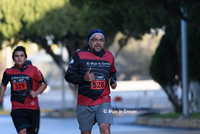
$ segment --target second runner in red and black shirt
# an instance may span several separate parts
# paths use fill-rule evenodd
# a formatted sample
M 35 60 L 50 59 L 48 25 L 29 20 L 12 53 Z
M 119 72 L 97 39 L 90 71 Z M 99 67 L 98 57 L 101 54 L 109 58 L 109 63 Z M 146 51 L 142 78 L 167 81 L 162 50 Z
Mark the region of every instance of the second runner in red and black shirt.
M 109 78 L 111 77 L 116 80 L 116 69 L 114 65 L 114 58 L 111 52 L 103 49 L 100 53 L 95 53 L 91 51 L 90 52 L 89 46 L 85 46 L 82 50 L 75 53 L 71 61 L 70 62 L 69 67 L 65 76 L 65 79 L 69 82 L 73 83 L 74 84 L 79 84 L 78 96 L 78 100 L 77 104 L 79 105 L 83 105 L 92 106 L 100 104 L 107 102 L 110 102 L 110 93 Z M 90 73 L 94 73 L 94 79 L 92 82 L 88 82 L 84 81 L 84 76 L 86 73 L 91 67 Z

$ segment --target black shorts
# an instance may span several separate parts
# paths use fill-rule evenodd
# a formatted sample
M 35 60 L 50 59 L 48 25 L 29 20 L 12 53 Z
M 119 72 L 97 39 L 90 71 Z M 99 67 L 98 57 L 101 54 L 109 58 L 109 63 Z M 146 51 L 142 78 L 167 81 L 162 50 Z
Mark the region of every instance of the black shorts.
M 30 134 L 28 133 L 34 134 L 38 134 L 40 119 L 40 112 L 39 108 L 38 110 L 22 109 L 16 109 L 11 111 L 11 116 L 15 127 L 18 133 L 19 133 L 19 131 L 25 128 L 27 129 L 27 133 Z

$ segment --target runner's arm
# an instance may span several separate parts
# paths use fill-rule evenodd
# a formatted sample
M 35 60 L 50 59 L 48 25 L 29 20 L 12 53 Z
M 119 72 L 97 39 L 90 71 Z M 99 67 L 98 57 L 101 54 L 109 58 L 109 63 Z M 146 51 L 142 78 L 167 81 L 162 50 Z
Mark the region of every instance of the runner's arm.
M 30 91 L 30 95 L 34 98 L 38 96 L 37 95 L 41 93 L 45 90 L 47 86 L 47 82 L 44 78 L 41 72 L 37 69 L 37 72 L 34 74 L 38 74 L 36 76 L 36 78 L 41 78 L 41 80 L 37 83 L 39 84 L 36 91 L 32 91 L 34 90 Z
M 66 81 L 71 83 L 74 84 L 80 84 L 85 82 L 84 79 L 84 74 L 80 74 L 78 73 L 80 64 L 80 59 L 77 53 L 76 52 L 70 62 L 68 69 L 65 75 L 65 79 Z
M 37 91 L 36 90 L 37 95 L 41 93 L 45 90 L 47 86 L 46 83 L 40 83 L 40 85 Z
M 67 72 L 65 76 L 65 80 L 71 83 L 76 84 L 84 83 L 85 82 L 84 79 L 84 75 L 81 74 L 77 75 L 79 74 L 74 74 Z
M 3 103 L 3 99 L 5 91 L 6 91 L 7 85 L 9 81 L 7 77 L 6 71 L 4 71 L 3 76 L 2 82 L 0 88 L 0 103 Z
M 0 90 L 0 103 L 3 103 L 3 97 L 6 90 L 6 86 L 1 83 Z
M 114 73 L 110 73 L 110 75 L 109 82 L 112 89 L 114 89 L 118 86 L 117 85 L 116 72 L 112 72 Z
M 45 90 L 47 86 L 46 83 L 40 83 L 40 85 L 38 89 L 36 90 L 38 91 L 30 91 L 30 95 L 34 98 L 38 96 L 37 95 L 41 93 Z

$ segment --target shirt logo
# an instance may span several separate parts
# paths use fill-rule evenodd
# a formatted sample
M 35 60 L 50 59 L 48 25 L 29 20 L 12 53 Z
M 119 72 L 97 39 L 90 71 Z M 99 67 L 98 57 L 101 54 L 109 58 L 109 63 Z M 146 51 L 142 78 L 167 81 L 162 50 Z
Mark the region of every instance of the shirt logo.
M 104 61 L 100 62 L 86 62 L 87 66 L 90 67 L 110 67 L 112 65 L 108 62 L 102 62 Z
M 30 103 L 31 105 L 35 105 L 35 101 L 31 101 Z
M 71 59 L 70 63 L 68 64 L 73 64 L 74 63 L 74 59 Z

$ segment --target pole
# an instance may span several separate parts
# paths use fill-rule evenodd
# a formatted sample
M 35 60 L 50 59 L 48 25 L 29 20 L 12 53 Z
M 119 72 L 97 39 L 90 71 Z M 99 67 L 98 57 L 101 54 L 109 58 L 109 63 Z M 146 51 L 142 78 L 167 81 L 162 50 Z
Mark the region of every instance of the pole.
M 61 75 L 62 79 L 61 77 L 62 87 L 62 109 L 64 112 L 66 104 L 65 101 L 65 93 L 64 80 L 64 74 L 63 65 L 61 68 Z M 61 45 L 61 63 L 62 65 L 62 61 L 63 57 L 62 59 L 63 53 L 63 45 Z
M 182 54 L 182 78 L 183 94 L 183 116 L 186 117 L 189 115 L 188 98 L 188 68 L 187 63 L 188 65 L 187 60 L 188 60 L 187 57 L 187 25 L 185 21 L 183 20 L 181 20 L 181 38 Z M 181 12 L 185 15 L 183 16 L 187 16 L 186 12 L 186 8 L 187 7 L 183 6 L 181 8 Z

